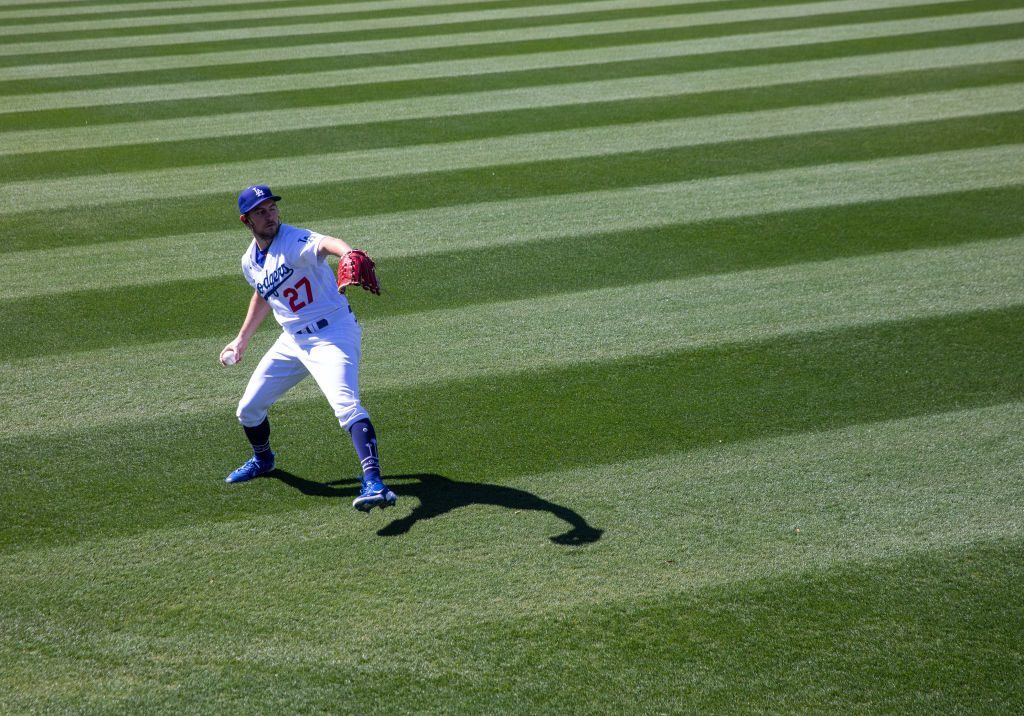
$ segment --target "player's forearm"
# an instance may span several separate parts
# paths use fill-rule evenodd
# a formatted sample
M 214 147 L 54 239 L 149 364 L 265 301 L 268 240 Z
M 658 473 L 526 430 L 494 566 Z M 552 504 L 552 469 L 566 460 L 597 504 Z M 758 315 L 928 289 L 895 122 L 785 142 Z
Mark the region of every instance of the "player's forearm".
M 237 340 L 241 343 L 248 344 L 248 343 L 270 311 L 270 304 L 258 294 L 254 292 L 245 318 L 240 329 Z
M 351 246 L 341 239 L 335 237 L 325 236 L 320 242 L 317 253 L 320 258 L 326 255 L 333 255 L 340 258 L 352 250 Z
M 247 313 L 237 337 L 233 340 L 221 351 L 219 359 L 222 365 L 228 366 L 236 363 L 241 360 L 254 333 L 270 311 L 270 305 L 254 291 Z

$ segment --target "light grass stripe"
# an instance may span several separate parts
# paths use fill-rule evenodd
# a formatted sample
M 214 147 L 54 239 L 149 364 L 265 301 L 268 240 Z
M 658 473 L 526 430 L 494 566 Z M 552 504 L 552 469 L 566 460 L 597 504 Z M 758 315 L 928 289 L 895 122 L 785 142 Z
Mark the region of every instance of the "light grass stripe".
M 959 0 L 832 0 L 792 5 L 770 5 L 742 10 L 718 9 L 686 15 L 695 19 L 693 25 L 714 24 L 759 19 L 787 18 L 870 10 L 937 5 L 959 2 Z M 105 30 L 126 30 L 171 26 L 176 24 L 239 21 L 237 9 L 222 13 L 214 12 L 90 20 L 32 24 L 31 32 L 51 32 Z M 274 26 L 273 20 L 324 14 L 324 5 L 307 7 L 252 8 L 245 13 L 246 25 L 264 20 L 278 34 L 291 34 L 289 26 Z M 418 26 L 414 20 L 419 19 L 435 25 L 442 15 L 420 15 L 410 18 L 399 16 L 368 20 L 353 20 L 345 26 L 352 31 L 409 26 Z M 540 15 L 572 13 L 574 4 L 564 5 L 537 5 L 527 9 Z M 8 34 L 20 35 L 25 30 L 18 26 L 0 26 L 0 36 Z M 695 3 L 701 0 L 683 0 L 671 4 L 683 5 Z M 644 0 L 635 0 L 635 7 L 643 7 Z M 311 22 L 310 29 L 315 32 L 317 26 Z M 448 17 L 457 17 L 459 13 L 450 13 Z M 397 24 L 411 21 L 411 25 Z M 245 33 L 245 25 L 239 30 Z
M 45 8 L 44 12 L 60 14 L 63 5 L 67 5 L 66 0 L 19 0 L 18 6 L 35 6 L 38 8 Z M 86 12 L 81 8 L 90 6 L 89 0 L 71 0 L 77 7 L 68 8 L 75 12 Z M 5 15 L 4 19 L 10 19 L 5 14 L 10 13 L 12 18 L 16 18 L 23 12 L 36 12 L 33 10 L 4 10 Z M 52 6 L 57 6 L 55 10 Z
M 840 205 L 1015 185 L 1023 181 L 1019 169 L 1024 161 L 1024 147 L 1008 151 L 1002 148 L 777 171 L 620 190 L 478 204 L 346 219 L 288 217 L 286 205 L 283 219 L 341 236 L 371 252 L 378 259 L 492 247 L 521 242 L 556 239 L 600 233 Z M 6 280 L 0 287 L 0 300 L 117 286 L 154 284 L 166 281 L 238 275 L 239 258 L 248 240 L 241 228 L 233 230 L 4 254 Z M 169 265 L 151 260 L 173 245 L 179 258 Z M 74 265 L 77 269 L 53 283 L 53 265 Z
M 560 24 L 541 27 L 378 40 L 354 41 L 306 45 L 299 47 L 265 47 L 249 50 L 83 62 L 34 64 L 0 68 L 0 80 L 34 79 L 155 70 L 165 70 L 316 58 L 446 47 L 459 47 L 528 40 L 550 40 L 569 37 L 583 37 L 604 34 L 693 27 L 698 24 L 712 25 L 734 20 L 752 21 L 791 16 L 800 17 L 805 13 L 794 13 L 793 6 L 745 11 L 709 13 L 707 17 L 687 15 Z M 815 6 L 815 16 L 844 12 L 853 9 L 879 9 L 891 6 L 887 0 L 841 0 Z M 933 0 L 911 0 L 911 4 L 933 4 Z M 0 37 L 5 30 L 0 26 Z
M 226 41 L 275 39 L 285 42 L 283 38 L 380 29 L 435 26 L 445 24 L 529 18 L 545 18 L 589 12 L 605 12 L 628 9 L 636 10 L 679 5 L 679 0 L 593 0 L 588 2 L 492 9 L 479 9 L 439 14 L 392 17 L 369 20 L 343 20 L 279 26 L 269 22 L 222 30 L 175 32 L 156 35 L 122 35 L 102 38 L 21 43 L 0 47 L 0 55 L 17 55 L 26 58 L 32 54 L 166 46 L 187 43 L 200 43 Z M 320 13 L 337 9 L 318 6 Z M 294 17 L 294 11 L 288 11 L 287 17 Z M 205 22 L 215 22 L 216 18 L 207 18 Z
M 960 103 L 956 90 L 937 109 L 911 98 L 904 101 L 915 109 L 905 112 L 901 106 L 887 110 L 876 103 L 873 116 L 830 115 L 811 107 L 732 116 L 732 120 L 689 118 L 606 127 L 545 132 L 439 144 L 333 153 L 276 160 L 271 166 L 265 159 L 209 165 L 7 183 L 0 197 L 0 212 L 16 212 L 173 197 L 220 194 L 226 186 L 247 186 L 254 177 L 263 177 L 272 185 L 337 182 L 513 165 L 548 160 L 566 160 L 699 145 L 731 140 L 796 135 L 820 130 L 897 125 L 919 118 L 978 116 L 984 113 L 1019 109 L 1022 101 L 1021 84 L 1006 88 L 985 89 L 972 96 L 986 98 L 985 107 Z
M 1024 10 L 962 16 L 851 25 L 817 30 L 800 30 L 741 35 L 709 40 L 694 40 L 558 52 L 552 52 L 300 74 L 261 77 L 258 86 L 231 80 L 217 80 L 16 95 L 5 97 L 0 113 L 156 101 L 191 99 L 242 94 L 337 87 L 344 85 L 472 75 L 649 59 L 657 59 L 722 52 L 792 47 L 815 43 L 890 37 L 920 32 L 992 27 L 1024 21 Z M 882 72 L 888 59 L 893 71 L 1017 59 L 1020 55 L 1020 41 L 1013 40 L 925 50 L 895 51 L 885 54 L 688 73 L 686 88 L 708 82 L 712 89 L 712 78 L 753 75 L 762 78 L 755 81 L 775 84 L 802 79 L 789 80 L 789 72 L 805 72 L 812 79 Z M 849 67 L 849 75 L 841 72 L 842 67 Z
M 119 663 L 138 664 L 138 654 L 188 654 L 189 663 L 221 662 L 263 669 L 304 664 L 356 671 L 365 666 L 360 645 L 386 637 L 396 666 L 414 673 L 452 673 L 459 665 L 421 661 L 418 646 L 475 623 L 523 619 L 550 612 L 582 619 L 588 609 L 619 604 L 624 614 L 642 601 L 736 584 L 744 594 L 780 579 L 861 565 L 884 570 L 888 560 L 989 541 L 1021 538 L 1020 441 L 1014 439 L 1024 416 L 1023 404 L 1012 403 L 678 451 L 640 459 L 517 476 L 501 483 L 575 509 L 608 532 L 595 547 L 572 554 L 572 569 L 552 569 L 552 552 L 538 545 L 565 525 L 551 514 L 468 505 L 448 517 L 419 524 L 407 539 L 387 541 L 389 563 L 404 579 L 389 595 L 388 619 L 378 622 L 350 619 L 319 625 L 331 637 L 311 640 L 310 628 L 295 629 L 294 601 L 299 593 L 318 621 L 361 599 L 363 560 L 335 559 L 330 570 L 308 567 L 324 551 L 367 542 L 367 532 L 391 520 L 356 519 L 330 499 L 282 513 L 259 513 L 227 522 L 197 522 L 125 535 L 95 537 L 70 544 L 19 549 L 0 556 L 0 593 L 12 615 L 7 633 L 29 629 L 97 649 Z M 156 605 L 187 603 L 197 613 L 216 615 L 218 632 L 152 633 L 143 628 L 149 599 Z M 261 596 L 260 633 L 253 635 L 250 621 L 223 619 L 224 605 L 251 604 L 253 575 L 274 580 L 275 588 Z M 97 624 L 66 618 L 83 610 L 106 614 L 130 613 L 128 629 L 120 619 Z M 474 525 L 480 542 L 457 541 L 459 559 L 452 559 L 455 524 Z M 223 490 L 258 490 L 272 496 L 290 489 L 271 480 Z M 660 498 L 637 501 L 617 499 L 625 482 Z M 114 584 L 134 584 L 141 603 L 124 604 Z M 51 694 L 52 681 L 20 679 L 17 684 Z M 277 576 L 302 574 L 294 589 L 283 588 Z M 679 538 L 651 539 L 651 525 Z M 46 609 L 36 605 L 40 594 L 51 599 Z M 327 481 L 336 477 L 316 474 L 308 479 Z M 402 516 L 412 505 L 400 502 Z
M 407 120 L 588 103 L 650 98 L 731 89 L 768 86 L 781 83 L 866 76 L 933 67 L 929 61 L 944 67 L 964 66 L 976 62 L 985 63 L 989 56 L 1005 59 L 1012 55 L 1024 60 L 1024 39 L 992 46 L 969 46 L 947 50 L 929 50 L 870 56 L 850 60 L 842 59 L 670 75 L 582 83 L 349 104 L 333 108 L 315 107 L 251 112 L 143 122 L 0 133 L 0 154 L 91 148 L 249 134 L 253 126 L 273 127 L 278 131 L 334 127 L 399 119 Z M 1019 96 L 1019 85 L 1006 85 L 1004 90 L 985 90 Z
M 1024 305 L 1024 284 L 1019 277 L 1024 262 L 1024 236 L 938 249 L 925 249 L 603 289 L 533 299 L 477 305 L 365 321 L 362 388 L 374 390 L 401 390 L 426 383 L 450 381 L 514 370 L 528 371 L 767 339 L 776 336 Z M 230 335 L 19 360 L 0 364 L 0 393 L 6 397 L 0 432 L 11 437 L 59 433 L 72 424 L 76 430 L 195 413 L 231 412 L 258 357 L 276 332 L 260 332 L 243 364 L 231 371 L 217 366 L 216 357 Z M 314 397 L 317 389 L 312 383 L 298 387 L 286 401 Z M 245 300 L 223 309 L 243 319 Z
M 836 206 L 1024 184 L 1020 169 L 1024 163 L 1024 145 L 779 170 L 632 188 L 413 211 L 324 222 L 339 227 L 337 233 L 369 247 L 380 256 L 411 256 L 501 245 L 651 227 L 760 215 L 766 213 Z M 226 239 L 233 231 L 218 235 Z
M 33 4 L 40 6 L 34 9 L 0 10 L 0 20 L 30 19 L 48 17 L 72 17 L 76 15 L 89 14 L 176 10 L 193 10 L 203 7 L 245 6 L 246 18 L 254 5 L 253 0 L 171 0 L 117 4 L 101 4 L 85 3 L 67 8 L 61 0 L 18 0 L 19 5 Z M 293 6 L 290 17 L 313 14 L 321 14 L 342 7 L 344 12 L 358 12 L 380 10 L 395 10 L 445 6 L 455 4 L 464 4 L 467 0 L 371 0 L 366 2 L 347 2 L 343 4 L 327 5 Z M 485 6 L 502 0 L 472 0 L 474 5 Z M 699 2 L 703 0 L 679 0 L 680 3 Z M 236 9 L 235 18 L 241 16 Z M 61 7 L 45 7 L 57 4 Z

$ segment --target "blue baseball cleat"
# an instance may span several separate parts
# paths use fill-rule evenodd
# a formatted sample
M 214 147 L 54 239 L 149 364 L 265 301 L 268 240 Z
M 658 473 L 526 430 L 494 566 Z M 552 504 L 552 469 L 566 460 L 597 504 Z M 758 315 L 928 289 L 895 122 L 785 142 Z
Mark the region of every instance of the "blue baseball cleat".
M 378 506 L 382 509 L 396 504 L 397 498 L 396 494 L 386 487 L 379 478 L 362 479 L 362 486 L 359 495 L 352 503 L 354 508 L 361 511 L 368 512 Z
M 255 455 L 234 471 L 225 479 L 225 483 L 237 483 L 247 481 L 259 476 L 264 475 L 274 470 L 275 464 L 275 455 L 272 451 L 269 460 L 259 460 Z

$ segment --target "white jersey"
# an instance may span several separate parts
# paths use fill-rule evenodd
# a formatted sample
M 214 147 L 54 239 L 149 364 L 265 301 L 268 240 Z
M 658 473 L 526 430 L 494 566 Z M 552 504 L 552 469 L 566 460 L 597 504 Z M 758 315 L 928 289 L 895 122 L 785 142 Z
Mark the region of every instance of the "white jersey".
M 241 261 L 243 274 L 250 285 L 269 303 L 275 318 L 285 331 L 294 333 L 339 310 L 350 311 L 347 299 L 338 292 L 335 274 L 324 257 L 318 257 L 317 252 L 324 235 L 282 223 L 278 232 L 265 254 L 261 252 L 254 238 Z

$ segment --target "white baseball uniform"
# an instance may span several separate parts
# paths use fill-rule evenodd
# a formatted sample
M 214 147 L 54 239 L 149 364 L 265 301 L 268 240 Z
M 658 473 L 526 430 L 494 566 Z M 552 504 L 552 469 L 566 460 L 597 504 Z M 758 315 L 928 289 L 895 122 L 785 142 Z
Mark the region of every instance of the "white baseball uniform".
M 345 296 L 338 293 L 335 275 L 325 258 L 316 256 L 323 235 L 282 223 L 277 234 L 264 254 L 253 239 L 241 262 L 246 280 L 269 304 L 283 332 L 258 364 L 238 405 L 237 416 L 244 427 L 255 427 L 263 422 L 271 405 L 308 375 L 312 376 L 330 403 L 341 426 L 347 430 L 355 422 L 369 417 L 359 400 L 358 375 L 360 356 L 361 329 Z

